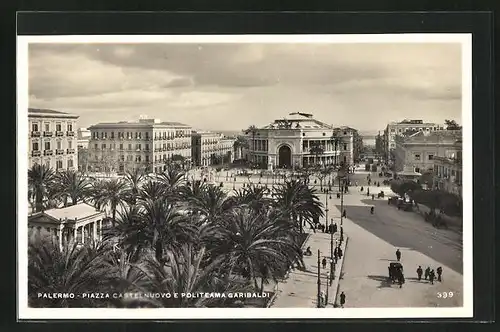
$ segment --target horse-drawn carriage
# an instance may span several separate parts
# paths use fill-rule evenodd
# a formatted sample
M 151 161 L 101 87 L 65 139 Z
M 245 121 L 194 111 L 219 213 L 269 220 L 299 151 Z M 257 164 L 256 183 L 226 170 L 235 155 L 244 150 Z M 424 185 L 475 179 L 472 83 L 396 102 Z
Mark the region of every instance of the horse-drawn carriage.
M 405 281 L 404 277 L 403 268 L 402 264 L 398 262 L 391 262 L 388 267 L 389 273 L 389 278 L 392 283 L 394 283 L 398 282 L 401 288 Z

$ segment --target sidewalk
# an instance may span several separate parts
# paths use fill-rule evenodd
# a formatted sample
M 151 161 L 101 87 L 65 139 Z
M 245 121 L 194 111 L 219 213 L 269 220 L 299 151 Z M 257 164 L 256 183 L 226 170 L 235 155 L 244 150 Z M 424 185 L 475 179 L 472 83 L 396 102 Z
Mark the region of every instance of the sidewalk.
M 330 234 L 319 232 L 314 233 L 309 229 L 310 235 L 303 248 L 311 247 L 313 254 L 312 256 L 304 256 L 304 262 L 306 267 L 306 271 L 296 269 L 292 269 L 286 279 L 277 285 L 278 293 L 272 307 L 281 308 L 289 307 L 290 308 L 317 308 L 318 278 L 317 279 L 318 264 L 318 259 L 317 250 L 320 249 L 320 261 L 326 256 L 327 260 L 330 258 Z M 336 296 L 339 281 L 341 274 L 340 270 L 343 264 L 344 255 L 337 263 L 335 270 L 335 278 L 331 286 L 328 287 L 328 302 L 327 307 L 332 307 Z M 325 292 L 328 284 L 327 279 L 327 274 L 330 270 L 329 262 L 326 268 L 320 268 L 321 291 Z M 342 245 L 343 252 L 345 252 L 345 246 L 347 237 L 344 232 L 344 241 Z M 334 236 L 334 241 L 340 237 L 340 234 L 338 231 Z

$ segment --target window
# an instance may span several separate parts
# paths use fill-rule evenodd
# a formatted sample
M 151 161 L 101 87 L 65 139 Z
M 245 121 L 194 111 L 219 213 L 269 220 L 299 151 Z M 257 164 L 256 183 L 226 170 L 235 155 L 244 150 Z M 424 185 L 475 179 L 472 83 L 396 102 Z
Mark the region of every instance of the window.
M 107 139 L 108 137 L 107 133 L 108 134 L 109 133 L 105 132 L 104 133 L 104 138 Z
M 347 144 L 344 143 L 343 145 L 343 149 L 346 150 L 347 150 Z
M 149 162 L 149 157 L 147 154 L 145 157 L 145 161 L 148 162 Z
M 101 147 L 102 150 L 105 150 L 106 148 L 106 144 L 102 144 Z
M 433 157 L 435 156 L 431 155 L 428 155 L 428 160 L 433 160 Z
M 44 144 L 45 150 L 50 150 L 50 142 L 45 142 Z
M 139 150 L 140 152 L 141 148 L 141 144 L 136 144 L 136 150 Z
M 145 144 L 145 150 L 149 151 L 149 144 Z
M 57 141 L 57 149 L 60 150 L 61 150 L 61 141 Z
M 125 160 L 125 156 L 124 155 L 120 155 L 120 160 L 123 161 Z
M 57 170 L 62 168 L 63 166 L 62 160 L 57 160 L 56 163 L 56 168 Z
M 70 140 L 68 140 L 68 148 L 71 149 L 72 149 L 72 141 Z
M 120 143 L 119 148 L 121 150 L 123 150 L 123 143 Z
M 114 139 L 114 132 L 111 132 L 111 139 Z
M 69 159 L 67 165 L 67 167 L 68 169 L 73 167 L 73 160 L 71 159 Z
M 138 155 L 136 157 L 136 162 L 141 162 L 141 157 L 142 156 Z
M 72 127 L 72 123 L 68 123 L 67 126 L 67 130 L 69 131 L 73 131 Z
M 98 156 L 96 154 L 94 157 L 95 161 L 98 161 Z
M 394 133 L 395 131 L 395 129 L 391 129 L 391 132 Z
M 32 131 L 33 131 L 37 132 L 38 130 L 38 124 L 37 123 L 33 123 L 32 126 Z
M 50 131 L 50 123 L 45 123 L 45 131 L 48 132 Z
M 56 123 L 56 131 L 61 131 L 62 125 L 61 127 L 61 123 Z
M 414 158 L 416 161 L 420 161 L 420 154 L 416 154 L 415 153 Z
M 34 151 L 38 151 L 39 149 L 39 144 L 38 142 L 34 142 L 33 144 L 32 142 L 32 150 Z
M 97 151 L 98 147 L 98 144 L 96 144 L 98 143 L 94 144 L 94 147 Z

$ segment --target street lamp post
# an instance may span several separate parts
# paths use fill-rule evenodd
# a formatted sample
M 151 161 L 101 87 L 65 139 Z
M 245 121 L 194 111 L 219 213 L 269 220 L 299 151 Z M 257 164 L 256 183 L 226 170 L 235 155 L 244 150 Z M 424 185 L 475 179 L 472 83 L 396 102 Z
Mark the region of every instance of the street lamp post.
M 321 286 L 320 267 L 320 251 L 318 248 L 318 256 L 317 261 L 318 265 L 317 278 L 317 288 L 318 286 L 317 293 L 317 308 L 321 308 Z
M 340 224 L 342 227 L 343 223 L 343 218 L 344 210 L 343 203 L 344 189 L 345 188 L 341 187 L 341 179 L 343 180 L 344 175 L 345 176 L 343 167 L 338 173 L 339 179 L 339 188 L 341 188 L 341 222 Z M 343 181 L 342 182 L 343 184 Z
M 328 272 L 327 271 L 325 283 L 326 291 L 325 306 L 326 308 L 328 304 L 329 294 L 329 289 L 330 273 Z

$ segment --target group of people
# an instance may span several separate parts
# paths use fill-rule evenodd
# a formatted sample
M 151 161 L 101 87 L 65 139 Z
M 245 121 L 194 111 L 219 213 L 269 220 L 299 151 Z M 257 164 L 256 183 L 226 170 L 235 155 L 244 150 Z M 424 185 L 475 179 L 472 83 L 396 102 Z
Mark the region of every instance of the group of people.
M 425 270 L 425 272 L 423 271 L 421 266 L 420 265 L 417 269 L 417 273 L 418 279 L 420 282 L 422 278 L 422 274 L 424 273 L 424 280 L 429 280 L 431 284 L 434 284 L 434 280 L 436 279 L 436 274 L 437 276 L 437 281 L 442 282 L 442 268 L 440 265 L 436 270 L 436 272 L 428 266 Z

